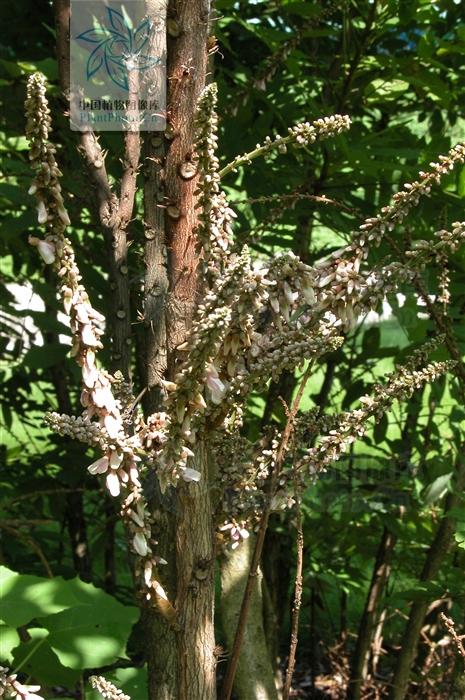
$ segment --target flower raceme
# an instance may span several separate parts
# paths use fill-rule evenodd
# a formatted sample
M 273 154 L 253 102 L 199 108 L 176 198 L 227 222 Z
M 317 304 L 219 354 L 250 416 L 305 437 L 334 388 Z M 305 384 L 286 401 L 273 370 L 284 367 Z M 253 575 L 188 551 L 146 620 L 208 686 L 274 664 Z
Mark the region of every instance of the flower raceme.
M 52 428 L 99 448 L 100 454 L 88 469 L 94 476 L 102 475 L 112 496 L 122 496 L 122 515 L 128 529 L 133 550 L 139 557 L 139 571 L 148 581 L 157 561 L 152 546 L 150 519 L 142 487 L 144 470 L 155 470 L 162 488 L 184 481 L 197 483 L 201 475 L 195 467 L 196 442 L 200 439 L 210 444 L 231 441 L 241 427 L 243 411 L 251 391 L 262 391 L 271 377 L 276 381 L 284 370 L 294 370 L 336 349 L 359 318 L 378 306 L 388 293 L 413 280 L 428 262 L 434 263 L 455 252 L 464 239 L 465 224 L 455 223 L 451 232 L 439 231 L 433 242 L 408 250 L 404 260 L 370 268 L 367 261 L 370 249 L 381 242 L 456 164 L 465 162 L 465 148 L 461 143 L 393 197 L 392 203 L 362 224 L 349 244 L 326 259 L 309 266 L 291 252 L 282 252 L 265 260 L 256 260 L 246 246 L 237 253 L 232 245 L 234 216 L 222 187 L 222 179 L 236 169 L 247 165 L 256 158 L 282 152 L 289 147 L 306 148 L 325 138 L 334 137 L 350 127 L 350 118 L 343 116 L 326 117 L 291 127 L 286 136 L 267 140 L 220 170 L 217 147 L 216 85 L 209 85 L 200 97 L 196 118 L 198 183 L 197 188 L 198 224 L 196 235 L 201 257 L 200 296 L 187 343 L 177 348 L 178 360 L 175 377 L 159 382 L 165 397 L 163 410 L 143 419 L 139 412 L 126 410 L 133 399 L 119 396 L 116 379 L 97 365 L 96 356 L 101 347 L 105 319 L 93 308 L 84 287 L 70 240 L 64 234 L 70 220 L 64 207 L 54 149 L 48 141 L 50 122 L 43 77 L 35 75 L 29 81 L 26 105 L 31 162 L 36 174 L 30 192 L 36 197 L 39 224 L 46 227 L 46 238 L 30 237 L 45 263 L 54 265 L 59 279 L 59 290 L 74 335 L 72 352 L 82 371 L 81 417 L 50 414 L 47 419 Z M 361 413 L 343 417 L 336 432 L 322 436 L 318 448 L 312 448 L 300 459 L 313 474 L 340 455 L 348 442 L 360 436 L 360 420 L 390 407 L 394 395 L 403 400 L 410 389 L 448 370 L 450 365 L 429 363 L 414 380 L 399 370 L 392 380 L 390 394 L 364 398 Z M 239 505 L 231 509 L 226 498 L 219 519 L 225 526 L 237 516 L 237 523 L 222 530 L 236 535 L 244 530 L 247 518 L 239 518 Z M 264 468 L 250 467 L 261 477 L 247 482 L 258 495 L 262 487 Z M 256 444 L 243 464 L 255 465 L 264 446 Z M 240 490 L 241 479 L 227 477 L 225 482 Z

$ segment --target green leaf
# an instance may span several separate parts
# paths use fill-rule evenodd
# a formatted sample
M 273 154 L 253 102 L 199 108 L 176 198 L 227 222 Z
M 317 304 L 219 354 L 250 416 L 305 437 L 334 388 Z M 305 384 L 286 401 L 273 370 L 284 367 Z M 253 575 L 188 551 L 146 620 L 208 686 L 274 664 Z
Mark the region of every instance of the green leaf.
M 78 671 L 64 667 L 60 662 L 57 656 L 51 648 L 48 641 L 48 633 L 45 629 L 39 628 L 28 629 L 31 640 L 22 644 L 13 651 L 14 668 L 20 667 L 22 673 L 25 673 L 37 680 L 40 684 L 44 685 L 55 686 L 60 685 L 72 689 L 79 679 L 80 675 Z
M 343 401 L 342 406 L 344 410 L 349 408 L 351 404 L 365 394 L 368 393 L 367 386 L 363 380 L 359 379 L 349 386 Z
M 456 532 L 454 534 L 455 540 L 459 548 L 465 549 L 465 524 L 464 522 L 460 522 L 457 526 Z
M 396 593 L 389 598 L 389 602 L 394 606 L 399 601 L 407 600 L 408 601 L 427 601 L 439 598 L 444 594 L 444 587 L 434 582 L 429 582 L 427 583 L 423 583 L 409 589 Z
M 437 478 L 424 490 L 423 501 L 425 505 L 430 505 L 442 498 L 449 489 L 452 476 L 452 472 L 442 475 Z
M 137 608 L 124 606 L 113 598 L 96 588 L 95 602 L 91 605 L 80 605 L 41 619 L 41 623 L 49 632 L 49 643 L 63 665 L 76 669 L 102 666 L 113 663 L 118 657 L 126 657 L 125 650 L 126 642 L 132 627 L 138 618 L 139 612 Z
M 0 623 L 0 659 L 6 661 L 11 662 L 13 658 L 11 652 L 19 643 L 20 639 L 16 629 Z
M 30 575 L 21 575 L 4 567 L 0 567 L 0 585 L 1 595 L 0 616 L 5 623 L 14 627 L 19 627 L 29 622 L 36 617 L 58 612 L 71 606 L 79 603 L 79 588 L 85 585 L 78 578 L 71 581 L 64 581 L 60 576 L 53 579 L 46 579 Z
M 460 171 L 458 178 L 457 192 L 460 197 L 464 197 L 465 195 L 465 165 Z
M 380 420 L 375 424 L 374 429 L 374 438 L 377 444 L 382 443 L 385 439 L 388 431 L 389 423 L 387 415 L 383 414 Z
M 373 326 L 365 331 L 362 342 L 362 348 L 364 353 L 370 355 L 370 356 L 378 350 L 380 345 L 380 336 L 381 334 L 379 326 Z
M 70 347 L 59 343 L 49 343 L 42 346 L 35 346 L 30 349 L 23 358 L 23 362 L 25 365 L 34 369 L 44 369 L 58 364 L 65 359 L 69 351 Z

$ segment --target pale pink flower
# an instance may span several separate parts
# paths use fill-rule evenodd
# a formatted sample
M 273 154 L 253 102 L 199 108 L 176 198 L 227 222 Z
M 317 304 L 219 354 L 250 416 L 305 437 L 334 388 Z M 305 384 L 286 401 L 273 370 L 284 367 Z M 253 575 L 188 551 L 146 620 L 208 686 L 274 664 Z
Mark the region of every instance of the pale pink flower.
M 43 698 L 35 693 L 40 689 L 40 685 L 24 685 L 15 680 L 12 684 L 13 687 L 16 692 L 17 696 L 24 700 L 43 700 Z
M 93 388 L 99 376 L 98 370 L 94 367 L 89 367 L 86 361 L 82 368 L 82 375 L 84 383 L 88 388 Z
M 148 551 L 147 541 L 143 533 L 137 533 L 134 537 L 133 541 L 133 545 L 135 550 L 139 555 L 143 557 L 147 555 Z
M 225 384 L 220 379 L 216 368 L 213 364 L 209 364 L 206 369 L 206 385 L 209 390 L 211 395 L 211 399 L 214 404 L 220 404 L 223 398 L 226 388 Z
M 45 204 L 41 199 L 37 204 L 38 222 L 39 224 L 43 224 L 47 222 L 48 217 L 47 210 Z
M 91 325 L 85 323 L 81 330 L 81 338 L 83 343 L 88 346 L 92 347 L 96 347 L 99 342 L 94 333 Z
M 92 349 L 88 348 L 86 352 L 85 360 L 86 364 L 89 368 L 91 368 L 95 366 L 95 353 Z
M 120 480 L 123 484 L 127 484 L 129 480 L 129 476 L 127 472 L 123 469 L 121 468 L 117 470 L 117 473 L 120 479 Z
M 113 415 L 109 414 L 104 416 L 104 425 L 110 438 L 111 439 L 115 439 L 118 435 L 122 427 L 121 421 L 117 420 Z
M 115 450 L 111 450 L 113 451 L 110 451 L 109 460 L 110 467 L 114 469 L 118 469 L 120 466 L 123 460 L 123 453 L 119 453 Z
M 65 289 L 63 293 L 64 294 L 63 299 L 63 304 L 65 312 L 69 315 L 72 307 L 72 291 L 69 289 Z
M 110 389 L 108 386 L 96 385 L 92 392 L 92 398 L 96 406 L 100 408 L 106 408 L 108 412 L 112 412 L 112 413 L 116 411 L 116 407 L 114 398 Z
M 58 206 L 57 208 L 57 212 L 60 218 L 65 226 L 69 226 L 71 222 L 70 221 L 68 214 L 64 207 L 65 206 Z
M 141 487 L 141 484 L 139 478 L 139 473 L 137 468 L 135 464 L 133 462 L 129 467 L 129 476 L 132 483 L 137 487 Z
M 40 255 L 46 264 L 51 264 L 55 262 L 55 247 L 52 243 L 45 241 L 40 241 L 38 244 L 38 251 Z
M 52 264 L 55 260 L 55 248 L 54 244 L 47 241 L 44 241 L 34 236 L 29 236 L 28 240 L 30 245 L 36 246 L 40 255 L 46 264 Z
M 117 497 L 120 493 L 120 481 L 118 476 L 115 471 L 110 471 L 106 478 L 106 484 L 109 491 L 112 496 Z
M 75 308 L 76 316 L 79 322 L 83 323 L 84 324 L 89 324 L 89 318 L 85 305 L 81 303 L 82 304 L 76 304 Z
M 109 460 L 107 456 L 105 456 L 100 458 L 93 463 L 88 467 L 88 471 L 93 475 L 107 473 L 109 466 Z

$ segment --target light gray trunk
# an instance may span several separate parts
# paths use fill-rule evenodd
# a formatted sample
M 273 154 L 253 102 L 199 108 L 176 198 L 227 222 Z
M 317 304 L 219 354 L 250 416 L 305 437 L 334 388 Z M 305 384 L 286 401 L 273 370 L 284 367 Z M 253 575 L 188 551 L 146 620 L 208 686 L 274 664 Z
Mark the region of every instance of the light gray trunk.
M 247 625 L 234 683 L 234 688 L 239 700 L 278 700 L 278 694 L 275 685 L 273 669 L 264 631 L 262 583 L 262 575 L 260 571 L 252 594 Z M 236 550 L 226 552 L 222 560 L 221 573 L 221 614 L 223 630 L 228 648 L 232 647 L 243 596 L 253 552 L 255 538 L 251 536 L 240 544 Z

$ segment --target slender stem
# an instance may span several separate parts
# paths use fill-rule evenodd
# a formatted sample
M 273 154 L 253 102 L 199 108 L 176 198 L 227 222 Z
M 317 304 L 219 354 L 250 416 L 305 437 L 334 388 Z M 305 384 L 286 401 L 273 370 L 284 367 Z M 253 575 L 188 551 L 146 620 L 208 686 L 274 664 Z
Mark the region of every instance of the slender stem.
M 220 178 L 224 177 L 241 165 L 248 164 L 254 159 L 258 157 L 263 156 L 275 149 L 281 149 L 290 144 L 296 141 L 297 134 L 291 134 L 285 137 L 279 137 L 272 141 L 261 146 L 257 145 L 256 148 L 249 152 L 238 156 L 221 170 L 219 173 Z
M 30 536 L 11 526 L 4 523 L 0 523 L 0 529 L 4 530 L 25 543 L 35 552 L 43 565 L 47 575 L 49 578 L 53 578 L 54 574 L 42 550 L 37 542 Z
M 288 414 L 286 423 L 278 450 L 265 505 L 258 529 L 256 541 L 243 598 L 233 645 L 220 696 L 220 700 L 230 700 L 241 648 L 246 627 L 251 597 L 257 576 L 258 570 L 271 511 L 272 500 L 275 493 L 285 456 L 293 429 L 295 419 L 305 388 L 313 369 L 313 363 L 310 363 L 301 381 L 291 409 Z
M 294 481 L 296 508 L 297 553 L 295 582 L 294 591 L 294 599 L 291 624 L 291 637 L 288 663 L 283 691 L 283 700 L 288 700 L 290 692 L 295 665 L 296 652 L 298 641 L 298 634 L 303 582 L 303 558 L 304 542 L 301 507 L 301 492 L 297 475 L 294 471 Z

